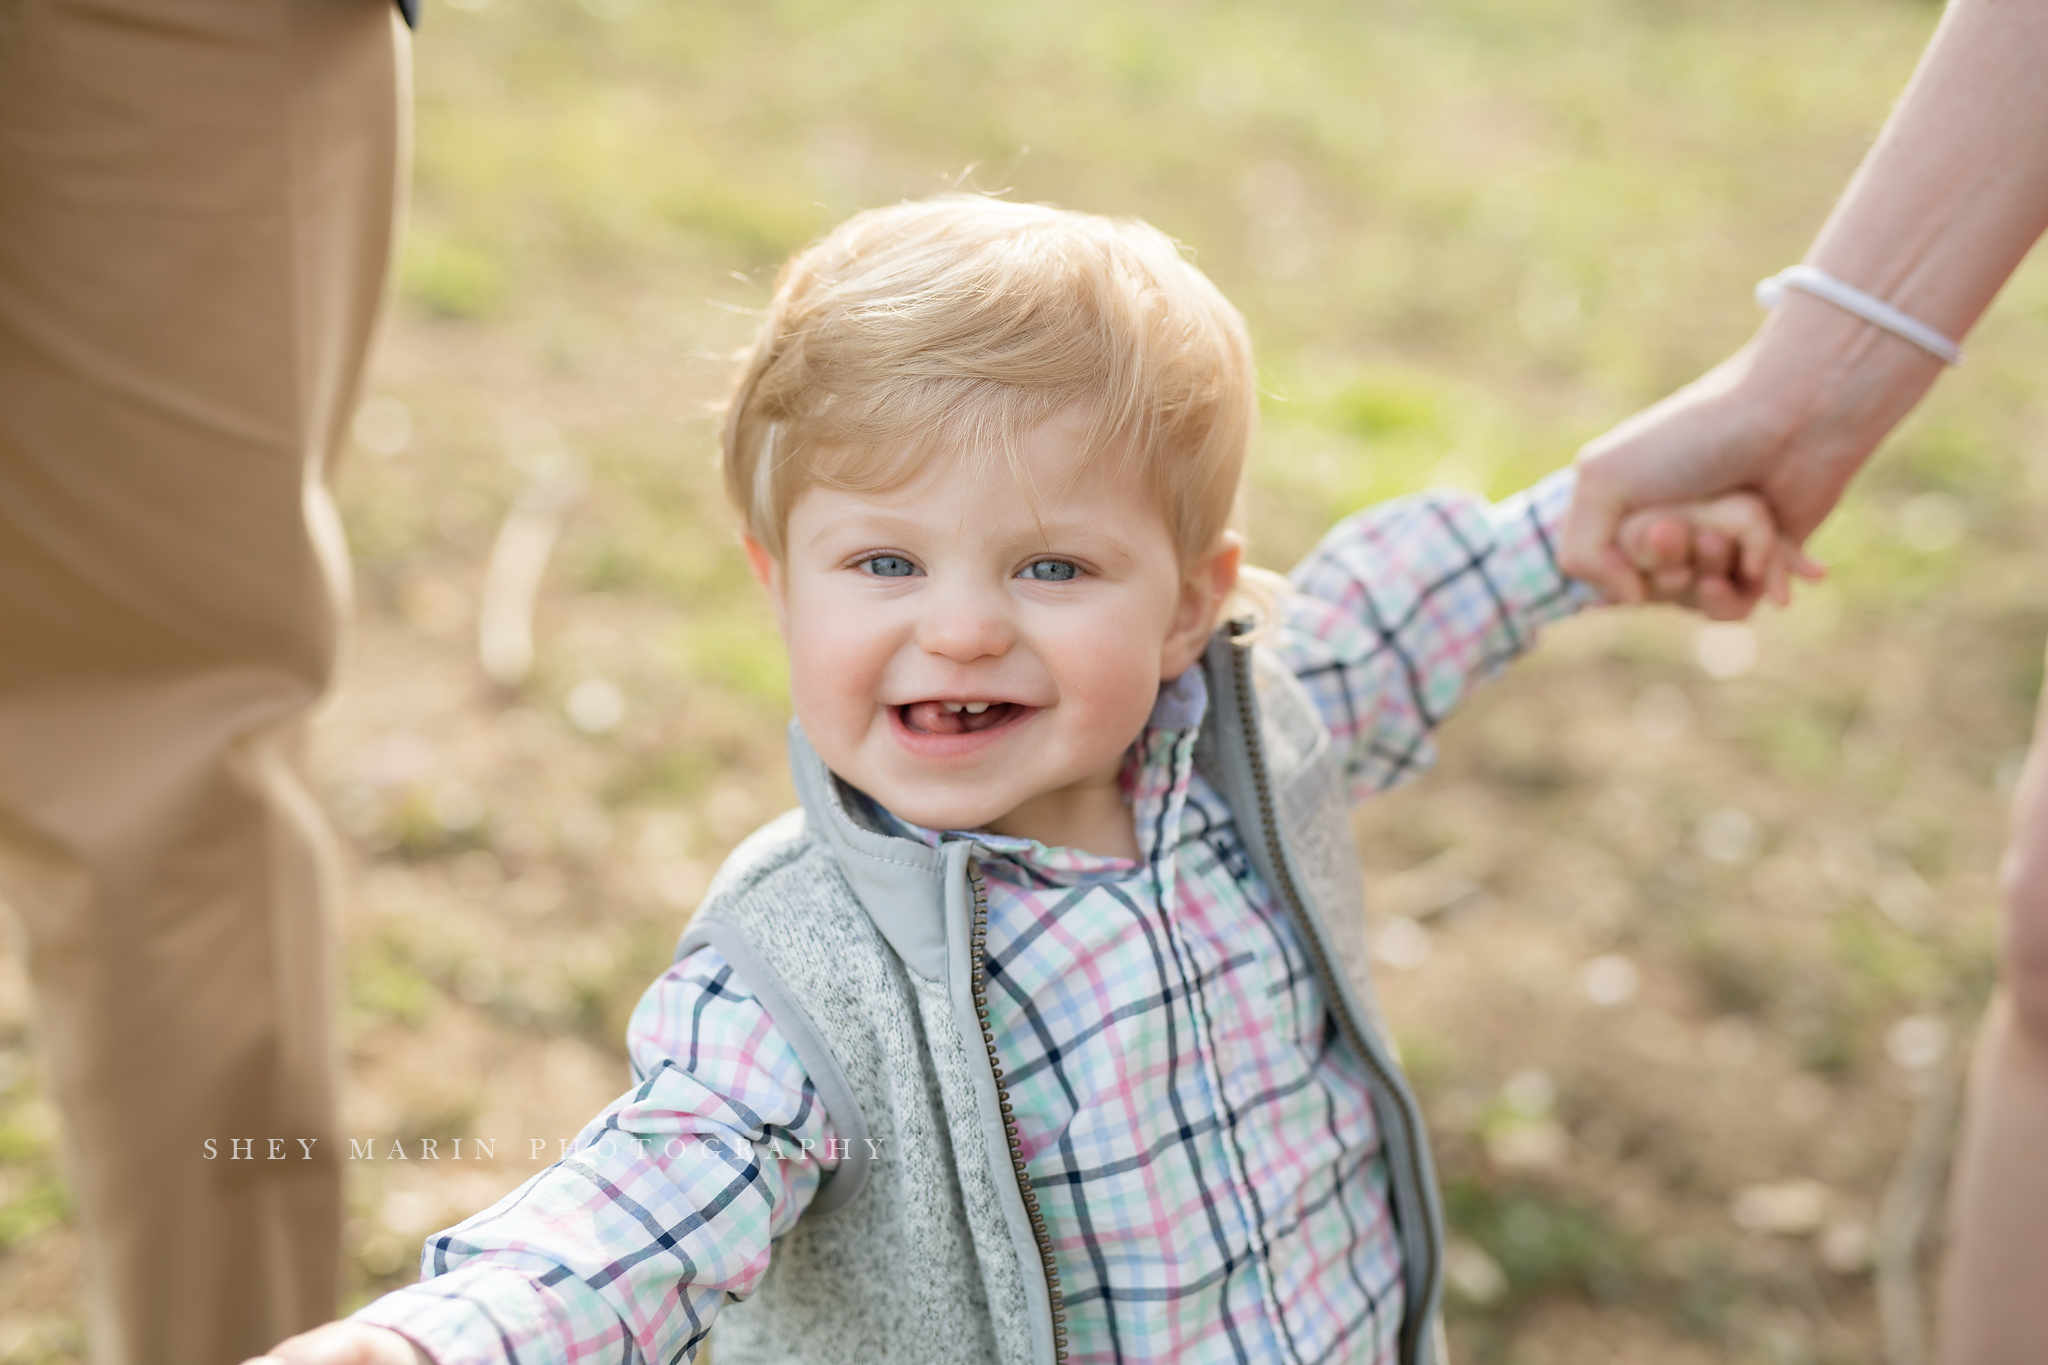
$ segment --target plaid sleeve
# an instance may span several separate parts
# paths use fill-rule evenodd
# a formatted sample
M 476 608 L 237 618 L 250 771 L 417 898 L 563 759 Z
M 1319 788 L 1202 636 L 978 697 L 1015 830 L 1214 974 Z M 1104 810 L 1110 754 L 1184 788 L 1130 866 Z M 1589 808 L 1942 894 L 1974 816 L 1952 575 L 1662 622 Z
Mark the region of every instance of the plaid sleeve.
M 1396 785 L 1435 761 L 1434 730 L 1475 684 L 1492 675 L 1532 645 L 1540 626 L 1599 600 L 1592 590 L 1562 575 L 1556 560 L 1557 533 L 1574 488 L 1574 472 L 1567 468 L 1495 506 L 1474 494 L 1439 490 L 1371 506 L 1341 521 L 1289 576 L 1296 590 L 1285 599 L 1272 645 L 1310 692 L 1338 745 L 1355 800 Z
M 355 1320 L 391 1328 L 411 1338 L 441 1365 L 675 1362 L 694 1358 L 720 1304 L 750 1295 L 767 1266 L 772 1241 L 792 1226 L 837 1162 L 834 1131 L 797 1056 L 721 955 L 706 947 L 686 956 L 651 986 L 635 1010 L 627 1034 L 637 1085 L 586 1126 L 567 1155 L 491 1207 L 427 1241 L 419 1283 L 385 1296 L 354 1314 Z

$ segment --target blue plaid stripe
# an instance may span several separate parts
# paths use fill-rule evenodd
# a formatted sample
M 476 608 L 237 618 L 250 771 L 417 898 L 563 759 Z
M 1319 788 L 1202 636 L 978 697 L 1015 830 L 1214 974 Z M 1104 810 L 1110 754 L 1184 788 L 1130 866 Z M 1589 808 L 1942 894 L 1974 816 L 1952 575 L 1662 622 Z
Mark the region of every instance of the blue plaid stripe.
M 1193 731 L 1154 730 L 1143 739 L 1131 791 L 1145 857 L 1136 863 L 982 837 L 1004 855 L 983 861 L 990 883 L 990 956 L 1001 991 L 990 1007 L 1031 1177 L 1054 1233 L 1074 1361 L 1378 1360 L 1398 1335 L 1402 1286 L 1366 1079 L 1356 1060 L 1337 1047 L 1299 940 L 1243 853 L 1228 809 L 1188 761 Z
M 1246 856 L 1228 808 L 1192 767 L 1184 679 L 1177 725 L 1148 728 L 1125 771 L 1144 855 L 1134 863 L 988 836 L 990 1016 L 1065 1291 L 1073 1362 L 1391 1361 L 1405 1303 L 1367 1077 L 1337 1035 L 1300 941 Z M 694 1356 L 720 1303 L 753 1290 L 775 1238 L 792 1225 L 832 1164 L 817 1154 L 832 1130 L 793 1051 L 718 953 L 703 948 L 654 983 L 636 1012 L 628 1037 L 639 1084 L 584 1130 L 576 1154 L 429 1244 L 426 1279 L 357 1315 L 405 1331 L 445 1365 L 487 1361 L 667 1363 Z M 1553 547 L 1572 484 L 1567 471 L 1496 507 L 1469 495 L 1434 493 L 1369 508 L 1339 524 L 1298 569 L 1269 644 L 1311 690 L 1359 797 L 1395 784 L 1434 760 L 1434 730 L 1472 687 L 1530 646 L 1540 626 L 1593 600 L 1558 572 Z M 716 1136 L 724 1154 L 664 1158 L 661 1138 Z M 903 827 L 932 842 L 954 836 Z
M 1434 763 L 1434 731 L 1474 685 L 1495 674 L 1532 644 L 1539 627 L 1596 601 L 1590 590 L 1560 574 L 1553 544 L 1575 481 L 1567 469 L 1495 507 L 1472 495 L 1438 492 L 1369 507 L 1339 523 L 1290 576 L 1298 592 L 1289 599 L 1273 644 L 1282 659 L 1306 685 L 1344 754 L 1355 800 L 1393 786 Z
M 428 1241 L 420 1283 L 366 1305 L 355 1318 L 402 1331 L 425 1348 L 439 1364 L 666 1361 L 693 1358 L 725 1297 L 749 1294 L 766 1268 L 771 1242 L 793 1224 L 835 1162 L 826 1155 L 836 1136 L 798 1059 L 759 1004 L 715 952 L 704 951 L 677 963 L 648 989 L 628 1026 L 629 1051 L 639 1083 L 585 1126 L 568 1157 L 537 1174 L 496 1204 Z

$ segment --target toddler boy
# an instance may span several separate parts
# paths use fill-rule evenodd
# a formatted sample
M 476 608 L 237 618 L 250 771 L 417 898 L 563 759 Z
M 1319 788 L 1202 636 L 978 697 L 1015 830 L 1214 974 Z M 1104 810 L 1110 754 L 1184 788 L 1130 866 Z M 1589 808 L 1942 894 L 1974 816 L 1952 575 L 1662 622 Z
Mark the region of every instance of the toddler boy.
M 718 1365 L 760 1361 L 1432 1361 L 1441 1275 L 1440 1211 L 1420 1116 L 1373 1007 L 1348 806 L 1429 764 L 1435 728 L 1472 685 L 1528 647 L 1540 626 L 1591 601 L 1553 556 L 1569 472 L 1502 503 L 1438 492 L 1369 508 L 1339 524 L 1284 585 L 1250 580 L 1231 523 L 1256 404 L 1251 350 L 1241 318 L 1167 237 L 1144 225 L 970 196 L 948 196 L 859 215 L 788 263 L 731 399 L 723 434 L 726 481 L 791 653 L 793 771 L 803 807 L 752 835 L 728 860 L 629 1028 L 636 1086 L 591 1123 L 567 1158 L 426 1246 L 422 1281 L 278 1349 L 295 1362 L 677 1362 L 715 1333 Z M 1751 597 L 1796 564 L 1756 499 L 1734 498 L 1642 519 L 1629 536 L 1666 591 Z

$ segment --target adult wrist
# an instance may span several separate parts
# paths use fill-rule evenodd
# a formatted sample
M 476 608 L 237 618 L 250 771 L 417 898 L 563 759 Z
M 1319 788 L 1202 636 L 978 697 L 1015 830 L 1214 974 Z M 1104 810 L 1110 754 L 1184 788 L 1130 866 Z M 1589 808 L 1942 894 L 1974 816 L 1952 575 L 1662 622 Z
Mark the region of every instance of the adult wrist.
M 1790 459 L 1847 459 L 1859 464 L 1926 393 L 1943 368 L 1942 362 L 1917 346 L 1823 300 L 1790 291 L 1734 362 L 1730 395 L 1768 442 Z
M 1951 367 L 1963 364 L 1963 351 L 1958 341 L 1911 314 L 1812 265 L 1801 262 L 1758 282 L 1753 293 L 1759 305 L 1768 310 L 1775 308 L 1794 290 L 1817 297 L 1894 335 L 1908 341 Z

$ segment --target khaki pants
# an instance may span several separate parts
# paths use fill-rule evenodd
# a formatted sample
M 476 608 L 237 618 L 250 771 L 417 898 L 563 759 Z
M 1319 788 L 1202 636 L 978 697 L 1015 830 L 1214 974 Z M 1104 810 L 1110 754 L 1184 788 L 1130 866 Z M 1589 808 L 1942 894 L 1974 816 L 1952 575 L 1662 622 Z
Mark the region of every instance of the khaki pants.
M 356 393 L 387 270 L 402 159 L 407 47 L 388 0 L 0 0 L 0 893 L 18 914 L 90 1260 L 92 1355 L 106 1365 L 224 1365 L 333 1315 L 338 1284 L 340 1202 L 325 827 L 298 767 L 303 719 L 332 678 L 346 607 L 346 560 L 325 482 Z M 257 1160 L 229 1160 L 233 1138 L 254 1138 Z

